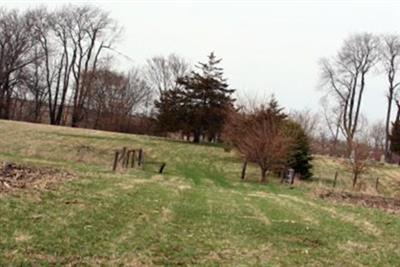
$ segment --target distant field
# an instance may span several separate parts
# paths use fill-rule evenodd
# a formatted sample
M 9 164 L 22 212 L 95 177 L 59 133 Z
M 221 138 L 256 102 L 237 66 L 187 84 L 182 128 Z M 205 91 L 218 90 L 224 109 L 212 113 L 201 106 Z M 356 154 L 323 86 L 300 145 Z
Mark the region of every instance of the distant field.
M 227 154 L 220 146 L 191 144 L 159 138 L 5 121 L 0 121 L 0 162 L 12 162 L 32 168 L 51 168 L 63 173 L 70 173 L 74 176 L 49 189 L 38 190 L 29 188 L 9 193 L 0 193 L 0 266 L 74 265 L 79 266 L 194 266 L 400 266 L 400 216 L 379 210 L 319 199 L 313 192 L 331 186 L 335 171 L 339 171 L 338 190 L 350 188 L 350 175 L 340 160 L 316 156 L 314 162 L 315 177 L 312 181 L 295 184 L 294 188 L 279 184 L 279 178 L 272 178 L 268 185 L 258 184 L 259 170 L 251 165 L 247 182 L 240 182 L 241 160 L 232 152 Z M 400 167 L 378 164 L 362 178 L 364 190 L 370 194 L 381 194 L 400 197 Z M 164 161 L 168 164 L 163 175 L 157 174 L 157 166 L 145 164 L 145 169 L 112 172 L 113 150 L 123 147 L 143 147 L 147 161 Z M 379 175 L 381 183 L 377 193 L 375 190 L 375 180 Z

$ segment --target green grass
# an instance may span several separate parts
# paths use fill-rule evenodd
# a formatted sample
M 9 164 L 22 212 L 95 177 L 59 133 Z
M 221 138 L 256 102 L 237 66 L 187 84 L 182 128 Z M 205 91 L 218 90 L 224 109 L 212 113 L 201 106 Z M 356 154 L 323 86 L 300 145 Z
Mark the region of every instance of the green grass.
M 241 163 L 234 153 L 226 153 L 220 146 L 196 145 L 159 138 L 23 123 L 0 121 L 0 160 L 35 166 L 51 166 L 70 171 L 76 174 L 77 178 L 64 183 L 55 190 L 38 192 L 28 190 L 17 194 L 0 196 L 0 266 L 58 266 L 62 265 L 97 266 L 297 266 L 400 266 L 400 260 L 400 217 L 378 210 L 328 202 L 315 198 L 311 191 L 320 186 L 329 186 L 336 170 L 340 171 L 340 187 L 344 188 L 350 184 L 348 171 L 336 160 L 317 156 L 314 162 L 316 178 L 310 182 L 298 184 L 293 188 L 279 184 L 279 179 L 273 177 L 267 185 L 258 184 L 259 172 L 255 166 L 250 166 L 247 182 L 239 182 Z M 168 163 L 163 175 L 157 174 L 157 165 L 145 165 L 145 170 L 135 169 L 113 173 L 111 169 L 114 150 L 123 147 L 143 147 L 147 161 L 164 161 Z M 394 166 L 379 166 L 370 170 L 363 180 L 368 181 L 378 174 L 382 176 L 383 194 L 396 195 L 397 191 L 390 186 L 398 181 L 400 173 Z M 89 146 L 89 150 L 79 153 L 79 146 Z

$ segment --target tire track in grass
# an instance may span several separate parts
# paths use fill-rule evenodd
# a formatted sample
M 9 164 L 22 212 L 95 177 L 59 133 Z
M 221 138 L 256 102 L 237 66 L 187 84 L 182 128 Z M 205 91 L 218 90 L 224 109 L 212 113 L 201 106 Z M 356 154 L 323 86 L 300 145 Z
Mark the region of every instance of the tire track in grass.
M 347 212 L 339 211 L 333 207 L 326 207 L 307 200 L 304 200 L 297 197 L 283 194 L 278 194 L 279 197 L 285 198 L 289 200 L 304 204 L 323 211 L 329 214 L 332 218 L 336 218 L 344 222 L 352 224 L 362 230 L 366 233 L 375 236 L 379 236 L 383 233 L 377 226 L 367 220 L 358 218 L 352 214 Z
M 212 181 L 216 185 L 225 188 L 230 188 L 231 184 L 226 178 L 225 172 L 221 169 L 206 163 L 192 163 L 182 162 L 177 164 L 177 169 L 180 174 L 186 178 L 191 180 L 195 185 L 199 185 L 203 183 L 206 179 Z
M 267 198 L 274 201 L 274 203 L 287 210 L 291 210 L 295 214 L 303 221 L 309 224 L 315 225 L 319 225 L 320 221 L 312 214 L 310 210 L 304 209 L 304 205 L 299 205 L 299 203 L 296 203 L 284 200 L 274 193 L 267 193 L 260 191 L 256 191 L 258 192 L 253 192 L 247 195 L 249 196 L 259 198 Z M 283 220 L 283 222 L 286 222 L 291 220 Z

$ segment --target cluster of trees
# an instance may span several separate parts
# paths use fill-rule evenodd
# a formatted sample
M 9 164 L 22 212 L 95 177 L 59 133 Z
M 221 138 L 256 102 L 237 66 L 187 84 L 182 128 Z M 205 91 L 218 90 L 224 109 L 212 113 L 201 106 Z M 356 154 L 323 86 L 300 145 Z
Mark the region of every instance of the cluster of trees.
M 367 33 L 353 34 L 347 38 L 335 57 L 329 59 L 325 58 L 321 60 L 321 86 L 327 93 L 326 99 L 323 103 L 324 111 L 324 119 L 329 130 L 329 135 L 336 147 L 342 135 L 346 143 L 345 155 L 349 156 L 356 151 L 360 143 L 373 142 L 376 149 L 382 149 L 388 161 L 392 152 L 400 152 L 396 148 L 396 140 L 400 133 L 396 131 L 398 127 L 390 126 L 400 124 L 400 106 L 399 89 L 400 81 L 398 74 L 400 63 L 400 35 L 375 35 Z M 386 95 L 387 101 L 385 123 L 379 122 L 371 126 L 370 136 L 368 136 L 365 120 L 361 113 L 361 109 L 368 79 L 373 73 L 385 74 L 387 83 L 381 87 L 386 87 Z M 397 105 L 397 112 L 393 117 L 393 104 Z
M 176 83 L 171 89 L 162 91 L 159 100 L 155 103 L 158 113 L 158 121 L 161 127 L 166 131 L 179 132 L 188 137 L 193 136 L 193 141 L 197 143 L 201 140 L 216 141 L 220 138 L 220 134 L 228 111 L 233 109 L 235 100 L 231 97 L 235 90 L 229 89 L 226 80 L 223 76 L 223 69 L 217 66 L 221 61 L 211 52 L 206 63 L 200 63 L 196 67 L 200 71 L 193 71 L 186 75 L 177 78 Z
M 301 125 L 288 117 L 279 106 L 274 97 L 272 97 L 268 104 L 253 105 L 249 107 L 242 107 L 237 111 L 231 111 L 224 127 L 224 138 L 240 152 L 246 162 L 254 162 L 260 167 L 261 173 L 261 182 L 266 182 L 269 172 L 281 173 L 288 168 L 292 168 L 301 178 L 306 179 L 311 177 L 311 154 L 308 137 Z
M 82 121 L 89 97 L 92 75 L 103 62 L 102 57 L 104 50 L 111 49 L 114 42 L 119 35 L 119 27 L 115 21 L 111 19 L 107 13 L 97 8 L 86 6 L 67 6 L 51 12 L 44 8 L 31 9 L 21 13 L 17 10 L 0 9 L 0 117 L 7 119 L 12 116 L 12 111 L 16 111 L 18 104 L 22 110 L 23 100 L 29 100 L 34 103 L 29 108 L 33 109 L 31 120 L 38 122 L 42 107 L 46 105 L 50 123 L 58 125 L 62 123 L 64 117 L 66 104 L 71 107 L 70 124 L 75 127 Z
M 122 34 L 122 29 L 115 20 L 110 17 L 108 13 L 96 7 L 68 5 L 51 11 L 43 7 L 22 11 L 16 10 L 0 9 L 0 118 L 65 125 L 120 131 L 136 132 L 154 130 L 154 119 L 150 119 L 154 98 L 174 86 L 178 77 L 182 77 L 189 72 L 190 64 L 180 57 L 173 54 L 167 57 L 156 56 L 148 60 L 144 66 L 133 67 L 127 72 L 116 71 L 114 60 L 121 54 L 114 48 Z
M 266 182 L 269 172 L 280 173 L 288 168 L 293 168 L 298 175 L 304 179 L 311 177 L 311 152 L 308 138 L 305 131 L 301 125 L 288 117 L 279 106 L 274 97 L 265 105 L 237 106 L 233 97 L 234 89 L 230 89 L 227 81 L 224 77 L 222 68 L 217 65 L 222 61 L 211 52 L 206 63 L 199 63 L 195 70 L 182 76 L 178 76 L 175 83 L 170 83 L 169 89 L 162 88 L 159 99 L 154 102 L 157 109 L 157 120 L 160 127 L 165 131 L 181 133 L 182 138 L 193 138 L 193 142 L 208 141 L 222 141 L 236 149 L 246 162 L 256 163 L 260 167 L 261 173 L 261 182 Z

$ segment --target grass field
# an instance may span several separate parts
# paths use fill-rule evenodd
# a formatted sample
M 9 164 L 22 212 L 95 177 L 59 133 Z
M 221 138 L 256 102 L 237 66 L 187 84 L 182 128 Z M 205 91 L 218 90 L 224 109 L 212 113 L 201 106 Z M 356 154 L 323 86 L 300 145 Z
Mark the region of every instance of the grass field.
M 59 185 L 56 189 L 41 191 L 27 189 L 17 193 L 0 195 L 0 266 L 52 266 L 56 265 L 91 266 L 300 266 L 400 266 L 400 216 L 388 214 L 381 210 L 330 202 L 316 198 L 312 192 L 320 187 L 331 186 L 334 171 L 339 170 L 339 187 L 349 187 L 349 174 L 338 160 L 316 156 L 314 170 L 316 177 L 313 181 L 298 184 L 291 188 L 280 184 L 276 177 L 267 185 L 256 183 L 260 173 L 254 166 L 250 168 L 247 182 L 239 182 L 241 162 L 233 153 L 226 153 L 221 147 L 210 145 L 196 145 L 159 138 L 4 121 L 0 121 L 0 161 L 8 161 L 30 166 L 56 168 L 74 173 L 76 178 Z M 143 147 L 147 160 L 167 161 L 164 175 L 157 174 L 156 166 L 146 165 L 144 170 L 132 169 L 115 173 L 111 171 L 113 151 L 124 146 Z M 372 193 L 375 176 L 380 175 L 382 183 L 381 194 L 398 196 L 400 173 L 395 166 L 376 166 L 363 179 Z M 83 145 L 88 149 L 78 152 Z

